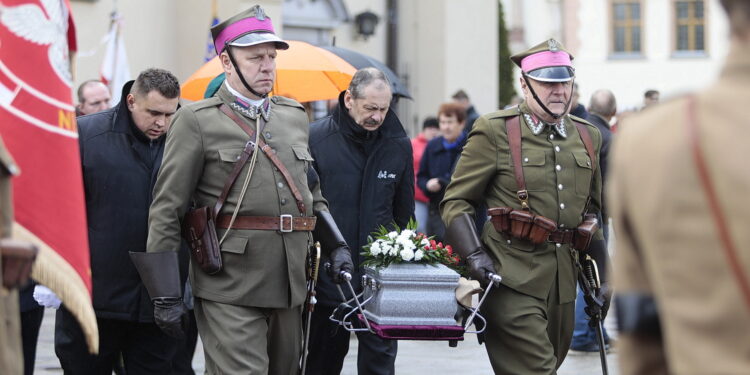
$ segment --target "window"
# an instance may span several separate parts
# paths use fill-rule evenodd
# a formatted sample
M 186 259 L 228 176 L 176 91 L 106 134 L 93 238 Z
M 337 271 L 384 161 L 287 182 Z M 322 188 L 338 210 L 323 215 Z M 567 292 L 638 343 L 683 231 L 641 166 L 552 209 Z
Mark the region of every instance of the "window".
M 641 0 L 612 0 L 612 51 L 616 54 L 641 54 L 641 49 L 642 29 Z
M 674 2 L 675 10 L 675 49 L 679 52 L 705 52 L 705 23 L 704 0 L 679 0 Z

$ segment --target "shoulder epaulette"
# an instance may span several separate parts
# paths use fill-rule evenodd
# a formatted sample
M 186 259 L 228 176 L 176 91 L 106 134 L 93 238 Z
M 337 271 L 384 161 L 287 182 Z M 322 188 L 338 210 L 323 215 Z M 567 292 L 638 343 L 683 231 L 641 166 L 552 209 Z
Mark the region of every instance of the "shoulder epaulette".
M 298 108 L 304 111 L 304 107 L 300 103 L 295 100 L 281 96 L 272 96 L 271 101 L 275 104 L 287 106 L 294 107 Z
M 486 117 L 490 119 L 495 118 L 503 118 L 515 116 L 519 115 L 520 113 L 519 107 L 517 105 L 512 107 L 496 111 L 485 115 Z
M 578 117 L 574 115 L 569 115 L 570 119 L 575 122 L 590 126 L 595 127 L 595 126 L 586 120 L 582 118 Z
M 190 103 L 185 106 L 189 108 L 194 111 L 198 111 L 203 109 L 208 108 L 219 106 L 222 102 L 218 95 L 213 97 L 209 98 Z

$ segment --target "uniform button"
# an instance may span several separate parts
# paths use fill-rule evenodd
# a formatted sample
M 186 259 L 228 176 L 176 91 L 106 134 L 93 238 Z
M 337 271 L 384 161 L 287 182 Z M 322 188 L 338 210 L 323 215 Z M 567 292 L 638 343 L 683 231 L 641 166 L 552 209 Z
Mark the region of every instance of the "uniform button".
M 528 163 L 529 160 L 526 156 L 526 158 L 524 158 L 524 162 L 527 163 Z
M 560 152 L 560 150 L 561 150 L 559 146 L 556 145 L 554 148 L 554 149 L 556 152 Z
M 270 132 L 266 132 L 264 135 L 265 138 L 267 139 L 271 139 L 272 137 L 271 133 Z
M 591 164 L 591 162 L 589 161 L 587 161 L 587 166 L 590 166 Z
M 563 245 L 561 243 L 557 243 L 554 245 L 558 248 L 559 248 Z
M 550 134 L 549 137 L 550 140 L 554 140 L 555 138 L 554 134 Z
M 560 203 L 560 209 L 563 210 L 565 209 L 565 205 L 564 203 Z
M 283 188 L 284 187 L 283 183 L 280 182 L 276 185 L 280 188 Z
M 280 201 L 281 205 L 285 205 L 287 201 L 285 198 L 282 198 Z
M 563 189 L 564 188 L 562 184 L 558 184 L 557 189 L 558 187 L 558 190 L 562 191 Z
M 561 165 L 556 165 L 555 167 L 556 171 L 561 171 L 562 169 Z
M 507 240 L 507 244 L 511 244 L 511 240 Z
M 565 227 L 565 224 L 559 224 L 561 225 L 558 227 L 563 228 Z

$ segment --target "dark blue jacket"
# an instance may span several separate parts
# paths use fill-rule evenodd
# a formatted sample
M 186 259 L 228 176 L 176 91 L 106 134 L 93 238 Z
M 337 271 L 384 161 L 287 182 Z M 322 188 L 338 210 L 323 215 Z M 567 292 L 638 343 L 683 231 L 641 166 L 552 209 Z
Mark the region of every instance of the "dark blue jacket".
M 145 251 L 148 228 L 148 216 L 153 188 L 161 162 L 164 145 L 164 136 L 152 141 L 134 125 L 125 101 L 133 80 L 123 87 L 121 103 L 111 109 L 77 118 L 87 214 L 92 281 L 93 307 L 98 318 L 146 322 L 154 321 L 152 303 L 129 256 L 128 251 Z
M 462 134 L 458 145 L 451 149 L 446 149 L 443 144 L 444 138 L 440 136 L 433 139 L 428 143 L 422 156 L 419 169 L 417 176 L 417 184 L 427 196 L 430 200 L 430 204 L 436 207 L 443 198 L 447 186 L 450 181 L 456 163 L 461 153 L 467 137 Z M 442 188 L 437 192 L 430 192 L 427 188 L 427 182 L 433 178 L 438 178 Z
M 384 123 L 377 131 L 367 132 L 353 121 L 343 103 L 343 92 L 339 99 L 339 105 L 330 115 L 311 124 L 309 142 L 312 155 L 314 159 L 313 166 L 318 175 L 323 196 L 327 199 L 330 212 L 351 249 L 355 265 L 361 264 L 360 253 L 367 242 L 367 237 L 381 225 L 386 226 L 394 223 L 403 229 L 414 214 L 414 185 L 411 143 L 395 113 L 391 110 L 387 113 Z M 335 285 L 325 272 L 321 272 L 317 290 L 318 301 L 328 306 L 337 306 L 341 299 Z M 355 270 L 354 280 L 360 280 L 360 270 Z M 362 288 L 358 283 L 353 283 L 358 288 Z

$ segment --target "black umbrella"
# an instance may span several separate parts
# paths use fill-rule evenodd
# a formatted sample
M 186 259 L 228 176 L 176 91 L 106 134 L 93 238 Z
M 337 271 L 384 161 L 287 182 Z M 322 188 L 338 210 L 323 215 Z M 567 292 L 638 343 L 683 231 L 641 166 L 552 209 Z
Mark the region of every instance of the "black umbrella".
M 407 89 L 398 76 L 389 68 L 384 64 L 377 60 L 371 57 L 355 51 L 339 47 L 327 46 L 320 47 L 335 54 L 352 65 L 355 69 L 360 69 L 368 67 L 373 67 L 384 72 L 390 81 L 392 88 L 393 95 L 412 99 Z

